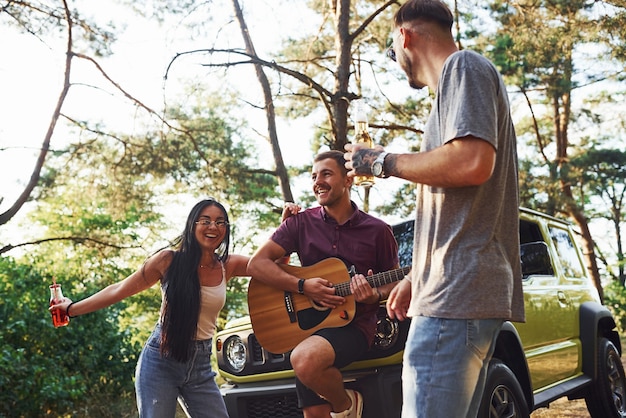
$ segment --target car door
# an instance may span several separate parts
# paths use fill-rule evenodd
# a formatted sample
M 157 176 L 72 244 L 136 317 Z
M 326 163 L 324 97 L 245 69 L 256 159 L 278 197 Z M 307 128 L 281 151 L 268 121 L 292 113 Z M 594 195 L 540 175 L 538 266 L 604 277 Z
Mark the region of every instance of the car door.
M 525 245 L 534 245 L 543 249 L 548 267 L 527 273 L 523 281 L 526 316 L 526 323 L 516 325 L 526 354 L 528 367 L 531 373 L 533 390 L 537 390 L 574 376 L 580 373 L 579 355 L 580 343 L 578 336 L 578 316 L 569 284 L 571 284 L 563 274 L 561 264 L 557 259 L 558 247 L 563 247 L 567 241 L 568 229 L 542 223 L 539 219 L 522 217 L 520 221 L 520 241 L 523 255 Z

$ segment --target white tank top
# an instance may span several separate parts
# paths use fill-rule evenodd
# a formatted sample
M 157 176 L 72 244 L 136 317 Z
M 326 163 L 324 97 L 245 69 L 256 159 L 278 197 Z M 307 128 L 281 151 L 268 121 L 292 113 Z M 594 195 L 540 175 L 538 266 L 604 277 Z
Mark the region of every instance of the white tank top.
M 222 270 L 222 279 L 219 285 L 215 286 L 200 286 L 201 292 L 200 309 L 196 334 L 196 340 L 206 340 L 212 338 L 215 332 L 217 318 L 226 301 L 226 274 L 224 264 L 220 263 Z

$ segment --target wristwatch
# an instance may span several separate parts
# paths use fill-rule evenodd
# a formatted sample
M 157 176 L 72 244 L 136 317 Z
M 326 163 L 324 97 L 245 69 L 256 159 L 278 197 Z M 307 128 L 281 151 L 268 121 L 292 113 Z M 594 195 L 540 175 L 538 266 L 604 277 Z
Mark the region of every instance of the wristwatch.
M 374 162 L 371 167 L 371 170 L 372 174 L 376 177 L 382 178 L 386 178 L 389 176 L 385 175 L 384 168 L 384 163 L 385 157 L 389 154 L 386 152 L 382 152 L 377 158 Z

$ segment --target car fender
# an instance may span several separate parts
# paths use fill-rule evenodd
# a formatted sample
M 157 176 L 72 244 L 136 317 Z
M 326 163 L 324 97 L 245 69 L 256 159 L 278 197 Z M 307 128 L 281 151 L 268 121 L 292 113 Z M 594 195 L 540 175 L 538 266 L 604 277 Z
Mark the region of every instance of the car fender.
M 496 346 L 494 352 L 493 357 L 499 359 L 507 365 L 515 375 L 520 384 L 529 409 L 532 410 L 534 403 L 530 374 L 526 360 L 520 336 L 513 323 L 509 321 L 505 321 L 500 330 L 496 342 Z
M 580 304 L 580 335 L 582 351 L 582 372 L 593 379 L 597 379 L 597 363 L 598 337 L 603 336 L 609 339 L 615 346 L 621 356 L 622 352 L 620 339 L 616 329 L 616 324 L 610 311 L 604 306 L 596 302 L 589 301 Z

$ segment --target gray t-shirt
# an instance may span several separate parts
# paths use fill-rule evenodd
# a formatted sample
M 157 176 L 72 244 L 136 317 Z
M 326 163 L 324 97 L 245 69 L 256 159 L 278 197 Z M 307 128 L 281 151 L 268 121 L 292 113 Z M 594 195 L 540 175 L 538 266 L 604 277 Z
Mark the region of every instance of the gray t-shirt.
M 487 141 L 498 151 L 494 171 L 489 180 L 480 186 L 445 188 L 417 184 L 417 204 L 413 264 L 412 301 L 408 314 L 455 319 L 499 319 L 524 321 L 524 313 L 519 244 L 518 180 L 516 140 L 505 86 L 497 70 L 487 59 L 472 51 L 460 51 L 450 55 L 443 68 L 432 109 L 424 130 L 422 151 L 432 150 L 452 140 L 470 135 Z

